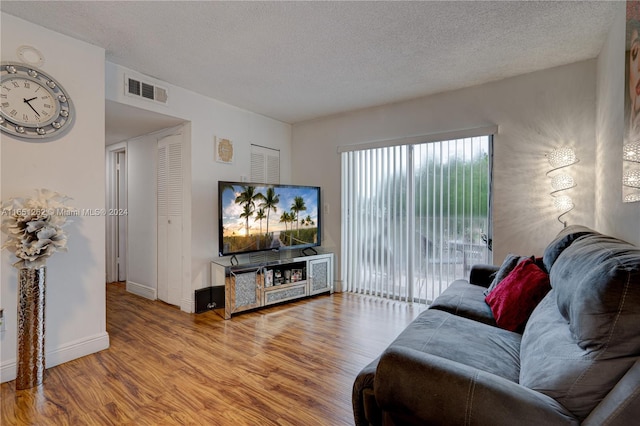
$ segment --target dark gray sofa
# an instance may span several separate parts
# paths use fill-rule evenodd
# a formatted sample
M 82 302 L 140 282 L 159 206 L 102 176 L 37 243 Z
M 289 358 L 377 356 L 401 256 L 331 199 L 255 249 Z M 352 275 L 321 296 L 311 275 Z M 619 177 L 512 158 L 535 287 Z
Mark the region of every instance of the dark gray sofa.
M 499 268 L 483 265 L 473 267 L 469 281 L 456 281 L 407 327 L 381 355 L 358 374 L 353 387 L 353 404 L 355 423 L 361 425 L 621 425 L 640 424 L 640 250 L 632 245 L 581 226 L 570 226 L 561 231 L 545 250 L 542 262 L 549 274 L 552 289 L 537 306 L 529 318 L 522 334 L 499 328 L 489 307 L 484 300 L 491 276 Z

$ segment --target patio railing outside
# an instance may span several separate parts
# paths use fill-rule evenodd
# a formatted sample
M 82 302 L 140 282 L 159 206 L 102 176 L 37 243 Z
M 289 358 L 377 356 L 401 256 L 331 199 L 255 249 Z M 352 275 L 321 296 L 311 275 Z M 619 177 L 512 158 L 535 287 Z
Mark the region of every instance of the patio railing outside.
M 472 265 L 478 263 L 491 263 L 491 254 L 486 242 L 486 218 L 472 218 L 467 220 L 467 226 L 462 226 L 456 218 L 452 218 L 449 225 L 442 228 L 438 225 L 424 226 L 414 233 L 413 242 L 404 238 L 406 226 L 402 221 L 395 221 L 381 233 L 361 240 L 356 249 L 361 259 L 358 276 L 353 278 L 367 284 L 364 293 L 390 298 L 430 304 L 455 279 L 467 278 Z M 368 229 L 375 229 L 377 225 L 371 222 Z M 437 233 L 429 232 L 430 229 L 443 230 Z M 441 222 L 432 218 L 430 222 Z

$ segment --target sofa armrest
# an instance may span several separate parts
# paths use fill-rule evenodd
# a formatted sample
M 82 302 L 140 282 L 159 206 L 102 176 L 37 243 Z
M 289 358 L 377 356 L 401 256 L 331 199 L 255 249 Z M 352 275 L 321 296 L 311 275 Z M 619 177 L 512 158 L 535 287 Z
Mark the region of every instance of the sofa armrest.
M 391 347 L 384 352 L 379 362 L 374 381 L 374 390 L 377 403 L 385 417 L 404 424 L 429 425 L 449 424 L 513 426 L 512 424 L 537 426 L 541 424 L 550 425 L 578 425 L 579 423 L 569 412 L 552 398 L 501 377 L 444 358 L 403 347 Z
M 613 426 L 623 426 L 635 423 L 640 417 L 640 360 L 633 365 L 610 392 L 590 414 L 584 421 L 582 425 L 589 426 L 598 426 L 602 425 Z
M 367 426 L 371 424 L 381 424 L 379 409 L 376 404 L 373 392 L 374 378 L 379 359 L 375 359 L 360 371 L 355 380 L 352 390 L 352 401 L 355 426 Z
M 470 283 L 488 288 L 494 278 L 495 274 L 499 269 L 499 267 L 494 265 L 486 264 L 474 264 L 471 268 L 470 272 L 469 281 Z

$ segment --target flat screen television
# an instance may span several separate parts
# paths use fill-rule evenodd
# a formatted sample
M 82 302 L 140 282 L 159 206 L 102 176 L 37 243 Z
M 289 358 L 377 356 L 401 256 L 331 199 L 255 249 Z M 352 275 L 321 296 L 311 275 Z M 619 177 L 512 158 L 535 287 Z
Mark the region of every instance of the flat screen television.
M 321 245 L 320 187 L 309 186 L 219 181 L 218 186 L 219 248 L 219 257 L 261 251 L 270 251 L 302 249 Z

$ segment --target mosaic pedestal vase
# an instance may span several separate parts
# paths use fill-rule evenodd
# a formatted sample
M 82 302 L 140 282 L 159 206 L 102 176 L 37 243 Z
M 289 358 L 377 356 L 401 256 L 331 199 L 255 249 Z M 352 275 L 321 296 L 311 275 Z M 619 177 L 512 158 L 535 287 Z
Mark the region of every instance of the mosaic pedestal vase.
M 46 269 L 44 266 L 39 268 L 23 268 L 19 270 L 18 283 L 18 322 L 17 367 L 16 390 L 28 389 L 42 384 L 44 378 L 45 366 L 45 283 Z

